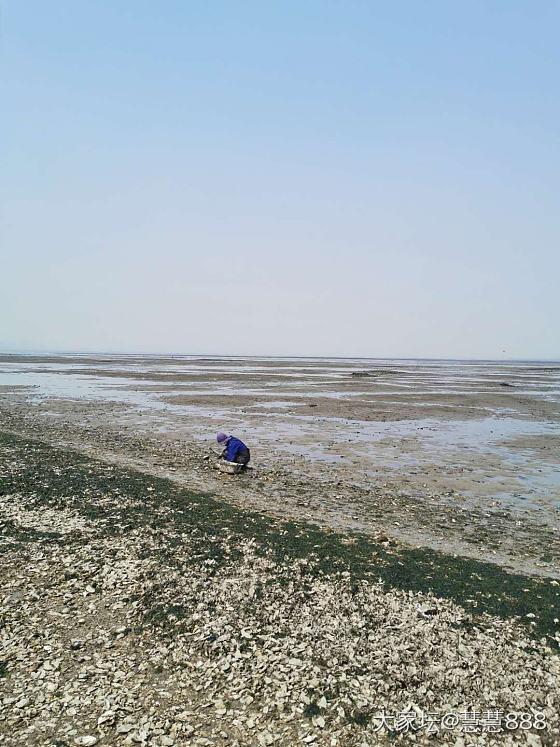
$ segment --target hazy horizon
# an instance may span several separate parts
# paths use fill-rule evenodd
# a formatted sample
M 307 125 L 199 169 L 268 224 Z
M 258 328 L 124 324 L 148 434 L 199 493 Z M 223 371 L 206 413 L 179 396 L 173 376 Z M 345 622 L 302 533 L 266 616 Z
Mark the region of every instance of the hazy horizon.
M 257 2 L 186 4 L 177 1 L 76 4 L 69 0 L 8 2 L 3 11 L 3 115 L 0 125 L 4 154 L 0 350 L 217 351 L 206 354 L 497 360 L 554 360 L 560 358 L 560 194 L 559 5 L 510 2 L 451 4 L 445 2 L 385 4 L 358 0 L 349 4 L 286 1 L 276 5 Z
M 196 352 L 192 353 L 163 351 L 149 351 L 71 350 L 28 350 L 20 349 L 4 350 L 0 349 L 0 356 L 34 356 L 38 357 L 75 356 L 144 357 L 173 358 L 229 358 L 250 359 L 255 358 L 297 360 L 361 360 L 384 361 L 390 360 L 403 361 L 463 362 L 468 363 L 486 362 L 491 363 L 560 363 L 560 358 L 462 358 L 411 356 L 369 356 L 347 355 L 342 356 L 330 355 L 293 355 L 280 353 L 263 355 L 259 354 L 225 354 L 217 352 Z

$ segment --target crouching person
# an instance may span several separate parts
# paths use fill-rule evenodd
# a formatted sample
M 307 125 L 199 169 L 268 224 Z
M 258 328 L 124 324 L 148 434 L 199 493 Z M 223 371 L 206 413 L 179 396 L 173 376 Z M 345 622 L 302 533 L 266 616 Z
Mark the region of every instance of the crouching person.
M 233 436 L 221 432 L 217 434 L 217 440 L 218 444 L 224 447 L 221 456 L 226 462 L 232 462 L 243 466 L 243 470 L 246 468 L 250 460 L 250 452 L 246 445 L 239 439 Z

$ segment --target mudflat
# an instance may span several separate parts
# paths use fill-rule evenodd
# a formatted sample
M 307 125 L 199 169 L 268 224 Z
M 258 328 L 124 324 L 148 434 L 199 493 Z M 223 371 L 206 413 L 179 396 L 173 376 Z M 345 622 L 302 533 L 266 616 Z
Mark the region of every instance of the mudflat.
M 359 531 L 372 536 L 383 534 L 409 545 L 428 547 L 484 559 L 515 570 L 559 577 L 560 567 L 560 362 L 429 361 L 118 356 L 4 356 L 0 357 L 0 414 L 4 428 L 77 448 L 95 456 L 142 469 L 198 489 L 216 492 L 232 503 L 341 530 Z M 232 431 L 251 447 L 254 471 L 236 480 L 215 474 L 210 465 L 216 430 Z
M 560 366 L 532 363 L 274 360 L 125 357 L 4 357 L 0 362 L 0 518 L 3 567 L 1 595 L 0 740 L 5 745 L 149 745 L 153 747 L 224 745 L 239 747 L 305 744 L 338 747 L 405 743 L 449 745 L 557 745 L 560 738 L 558 439 Z M 255 469 L 238 477 L 214 471 L 216 430 L 235 432 L 250 445 Z

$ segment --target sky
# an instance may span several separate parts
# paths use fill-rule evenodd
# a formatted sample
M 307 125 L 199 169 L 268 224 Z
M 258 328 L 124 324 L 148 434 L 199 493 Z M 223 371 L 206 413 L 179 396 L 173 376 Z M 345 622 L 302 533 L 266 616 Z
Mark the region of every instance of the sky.
M 2 22 L 2 272 L 0 276 L 0 350 L 139 352 L 195 354 L 544 359 L 560 359 L 560 44 L 560 5 L 554 0 L 527 1 L 371 0 L 157 0 L 4 0 Z

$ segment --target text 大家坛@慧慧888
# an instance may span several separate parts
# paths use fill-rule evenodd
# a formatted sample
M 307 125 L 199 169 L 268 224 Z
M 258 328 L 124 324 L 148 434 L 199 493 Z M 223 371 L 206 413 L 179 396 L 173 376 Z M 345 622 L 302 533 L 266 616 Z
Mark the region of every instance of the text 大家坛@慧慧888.
M 542 712 L 507 712 L 498 710 L 450 712 L 441 713 L 409 710 L 390 714 L 383 709 L 380 713 L 373 715 L 374 731 L 379 731 L 384 728 L 389 732 L 413 732 L 422 730 L 428 733 L 437 733 L 443 731 L 460 731 L 464 733 L 495 733 L 519 730 L 542 730 L 546 728 L 546 715 Z

